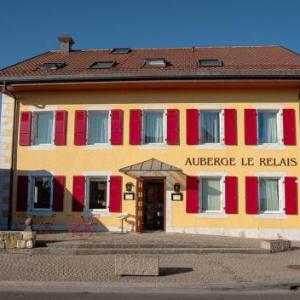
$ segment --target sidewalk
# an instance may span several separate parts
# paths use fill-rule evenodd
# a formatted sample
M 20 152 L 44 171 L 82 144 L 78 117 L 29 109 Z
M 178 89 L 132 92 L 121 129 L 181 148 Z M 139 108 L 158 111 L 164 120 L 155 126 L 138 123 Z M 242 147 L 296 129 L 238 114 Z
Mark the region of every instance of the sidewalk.
M 160 277 L 117 277 L 114 273 L 114 261 L 115 255 L 89 255 L 89 256 L 24 254 L 19 252 L 0 251 L 0 281 L 74 282 L 94 282 L 121 285 L 128 284 L 133 285 L 142 285 L 146 284 L 155 286 L 162 285 L 173 285 L 177 287 L 215 285 L 247 285 L 259 282 L 262 284 L 272 282 L 295 282 L 299 278 L 300 283 L 300 250 L 295 250 L 276 254 L 225 254 L 221 253 L 215 254 L 192 254 L 160 255 Z M 134 234 L 126 235 L 105 233 L 92 236 L 69 236 L 68 242 L 85 241 L 103 243 L 114 243 L 120 245 L 131 242 L 140 244 L 152 242 L 157 244 L 174 242 L 174 243 L 190 245 L 194 243 L 203 246 L 257 247 L 259 240 L 192 235 L 162 234 L 159 233 L 138 235 Z M 37 237 L 39 241 L 58 242 L 63 239 L 65 234 L 48 234 Z

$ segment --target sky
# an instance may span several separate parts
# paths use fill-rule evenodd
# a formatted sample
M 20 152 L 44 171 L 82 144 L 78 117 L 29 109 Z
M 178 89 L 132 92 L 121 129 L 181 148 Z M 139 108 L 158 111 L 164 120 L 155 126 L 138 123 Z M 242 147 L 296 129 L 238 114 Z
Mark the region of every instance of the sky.
M 59 48 L 57 37 L 62 34 L 70 34 L 75 41 L 74 49 L 128 47 L 136 48 L 153 47 L 178 47 L 201 46 L 280 44 L 300 53 L 300 20 L 299 16 L 300 6 L 300 0 L 201 0 L 78 0 L 0 0 L 0 26 L 1 30 L 0 41 L 0 68 L 4 67 L 46 51 Z

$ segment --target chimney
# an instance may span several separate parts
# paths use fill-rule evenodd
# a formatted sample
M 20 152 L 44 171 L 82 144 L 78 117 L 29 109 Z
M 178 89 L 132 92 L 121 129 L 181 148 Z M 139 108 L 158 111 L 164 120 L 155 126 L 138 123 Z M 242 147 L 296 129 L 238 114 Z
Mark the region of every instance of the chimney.
M 60 47 L 62 51 L 66 52 L 70 52 L 72 50 L 72 46 L 74 43 L 74 41 L 71 36 L 65 35 L 61 35 L 63 36 L 58 37 L 58 39 L 60 43 Z

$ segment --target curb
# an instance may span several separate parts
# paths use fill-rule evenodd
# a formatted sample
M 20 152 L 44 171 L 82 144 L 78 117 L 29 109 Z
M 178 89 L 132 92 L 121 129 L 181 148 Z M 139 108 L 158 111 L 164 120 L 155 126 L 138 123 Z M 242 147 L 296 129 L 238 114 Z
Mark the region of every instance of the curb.
M 275 281 L 262 283 L 258 282 L 239 284 L 240 283 L 224 284 L 218 284 L 196 285 L 183 284 L 181 285 L 169 283 L 155 283 L 139 282 L 135 283 L 125 282 L 53 282 L 23 281 L 0 281 L 0 292 L 40 292 L 71 293 L 81 292 L 96 293 L 137 293 L 149 294 L 162 293 L 175 294 L 179 293 L 190 294 L 214 292 L 214 293 L 233 292 L 245 292 L 278 290 L 297 290 L 300 286 L 300 280 L 298 278 L 285 281 Z
M 9 253 L 20 254 L 43 255 L 68 255 L 72 256 L 81 255 L 103 255 L 126 254 L 154 254 L 158 255 L 171 254 L 270 254 L 270 251 L 265 249 L 255 248 L 134 248 L 97 248 L 99 249 L 91 248 L 35 248 L 28 250 L 18 249 L 10 250 L 3 250 Z

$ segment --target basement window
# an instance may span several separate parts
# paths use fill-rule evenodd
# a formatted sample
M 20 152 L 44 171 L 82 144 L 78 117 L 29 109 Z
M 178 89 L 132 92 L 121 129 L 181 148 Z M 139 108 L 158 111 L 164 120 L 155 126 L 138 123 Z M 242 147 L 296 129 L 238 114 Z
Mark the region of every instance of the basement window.
M 116 65 L 116 61 L 96 61 L 98 62 L 94 62 L 92 65 L 91 64 L 89 68 L 92 69 L 106 69 L 114 67 Z
M 133 50 L 130 48 L 114 48 L 111 50 L 111 54 L 127 54 L 131 52 Z
M 198 66 L 203 67 L 219 67 L 223 66 L 223 62 L 221 60 L 217 59 L 199 59 L 198 62 Z
M 40 70 L 55 70 L 60 69 L 66 66 L 66 63 L 60 63 L 55 62 L 51 63 L 44 63 L 38 66 L 37 69 Z
M 144 62 L 143 66 L 146 67 L 153 67 L 164 68 L 168 65 L 168 61 L 167 63 L 166 59 L 162 58 L 148 58 L 144 60 Z

